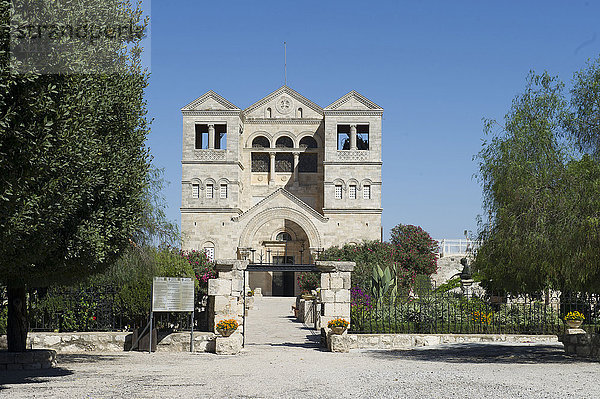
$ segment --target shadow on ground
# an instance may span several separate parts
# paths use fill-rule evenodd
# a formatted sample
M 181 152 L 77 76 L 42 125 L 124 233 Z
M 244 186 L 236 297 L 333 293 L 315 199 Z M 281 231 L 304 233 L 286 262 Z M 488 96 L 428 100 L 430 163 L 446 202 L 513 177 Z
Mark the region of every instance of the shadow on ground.
M 119 359 L 117 355 L 96 354 L 84 353 L 74 353 L 70 354 L 57 354 L 57 361 L 60 366 L 65 365 L 76 363 L 94 363 L 112 361 Z
M 57 354 L 58 367 L 47 369 L 25 370 L 14 370 L 0 371 L 0 392 L 9 388 L 6 385 L 43 383 L 49 381 L 51 378 L 67 376 L 75 373 L 68 369 L 70 364 L 81 363 L 89 363 L 108 362 L 117 360 L 118 356 L 113 355 L 95 354 L 88 354 L 82 353 L 80 354 Z
M 381 350 L 368 352 L 371 356 L 383 359 L 393 359 L 455 363 L 499 363 L 514 364 L 561 363 L 570 364 L 575 362 L 592 363 L 598 363 L 593 360 L 573 357 L 566 355 L 561 344 L 521 345 L 491 344 L 464 343 L 466 344 L 453 344 L 404 350 Z
M 49 381 L 52 377 L 61 377 L 74 374 L 73 372 L 67 369 L 59 367 L 55 367 L 57 368 L 30 370 L 18 370 L 0 371 L 0 392 L 9 389 L 8 385 L 24 384 L 41 383 Z

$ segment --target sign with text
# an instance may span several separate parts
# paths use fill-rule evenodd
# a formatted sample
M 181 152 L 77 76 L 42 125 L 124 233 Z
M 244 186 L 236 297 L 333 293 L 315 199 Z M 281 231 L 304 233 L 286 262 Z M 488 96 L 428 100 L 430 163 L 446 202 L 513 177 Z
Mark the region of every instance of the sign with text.
M 153 281 L 152 300 L 152 312 L 194 312 L 194 281 L 190 278 L 158 277 L 154 277 Z

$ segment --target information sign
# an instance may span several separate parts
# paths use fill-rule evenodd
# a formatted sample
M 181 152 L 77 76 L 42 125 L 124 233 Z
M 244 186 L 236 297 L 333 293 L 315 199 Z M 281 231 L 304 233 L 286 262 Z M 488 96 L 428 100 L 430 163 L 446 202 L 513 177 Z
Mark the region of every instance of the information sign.
M 152 300 L 152 312 L 194 312 L 194 281 L 190 278 L 158 277 L 154 277 L 153 281 Z

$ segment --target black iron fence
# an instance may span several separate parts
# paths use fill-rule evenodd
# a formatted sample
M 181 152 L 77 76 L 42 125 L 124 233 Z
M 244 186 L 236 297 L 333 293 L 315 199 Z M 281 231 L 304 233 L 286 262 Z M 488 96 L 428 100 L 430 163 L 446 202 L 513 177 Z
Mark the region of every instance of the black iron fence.
M 121 297 L 117 288 L 109 286 L 96 286 L 87 288 L 61 287 L 53 287 L 28 290 L 28 318 L 30 331 L 80 332 L 95 331 L 131 331 L 136 328 L 145 326 L 149 318 L 150 298 L 137 299 Z M 159 330 L 182 331 L 190 331 L 190 313 L 171 313 L 161 312 L 154 315 L 154 324 Z M 194 329 L 200 331 L 207 329 L 207 297 L 197 295 Z M 0 333 L 5 333 L 6 326 L 7 306 L 6 290 L 0 286 Z
M 509 294 L 492 294 L 481 292 L 465 296 L 461 293 L 451 292 L 438 293 L 434 291 L 418 295 L 381 298 L 373 298 L 361 291 L 359 296 L 354 290 L 351 311 L 351 332 L 360 333 L 452 333 L 477 334 L 560 334 L 564 329 L 564 316 L 572 311 L 579 311 L 585 318 L 583 327 L 590 331 L 598 331 L 600 324 L 600 298 L 596 295 L 577 293 L 546 292 L 542 293 L 513 295 Z

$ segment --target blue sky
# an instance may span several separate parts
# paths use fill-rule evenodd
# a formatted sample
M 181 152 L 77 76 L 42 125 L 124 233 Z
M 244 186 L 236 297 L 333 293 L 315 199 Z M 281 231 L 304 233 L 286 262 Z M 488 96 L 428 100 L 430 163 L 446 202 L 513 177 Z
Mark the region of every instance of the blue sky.
M 600 54 L 600 1 L 525 1 L 517 2 L 451 1 L 318 2 L 302 1 L 154 1 L 151 5 L 151 77 L 147 95 L 149 116 L 154 119 L 148 143 L 156 166 L 163 168 L 170 184 L 164 192 L 168 205 L 167 216 L 179 222 L 182 124 L 181 107 L 211 89 L 243 109 L 283 85 L 283 42 L 287 41 L 288 86 L 324 107 L 354 88 L 385 109 L 383 125 L 383 225 L 387 236 L 391 228 L 399 223 L 420 225 L 435 238 L 461 238 L 465 229 L 477 231 L 476 216 L 483 213 L 480 183 L 474 177 L 478 164 L 471 159 L 480 150 L 483 137 L 482 117 L 502 119 L 516 94 L 522 91 L 529 69 L 559 75 L 568 85 L 574 72 Z

